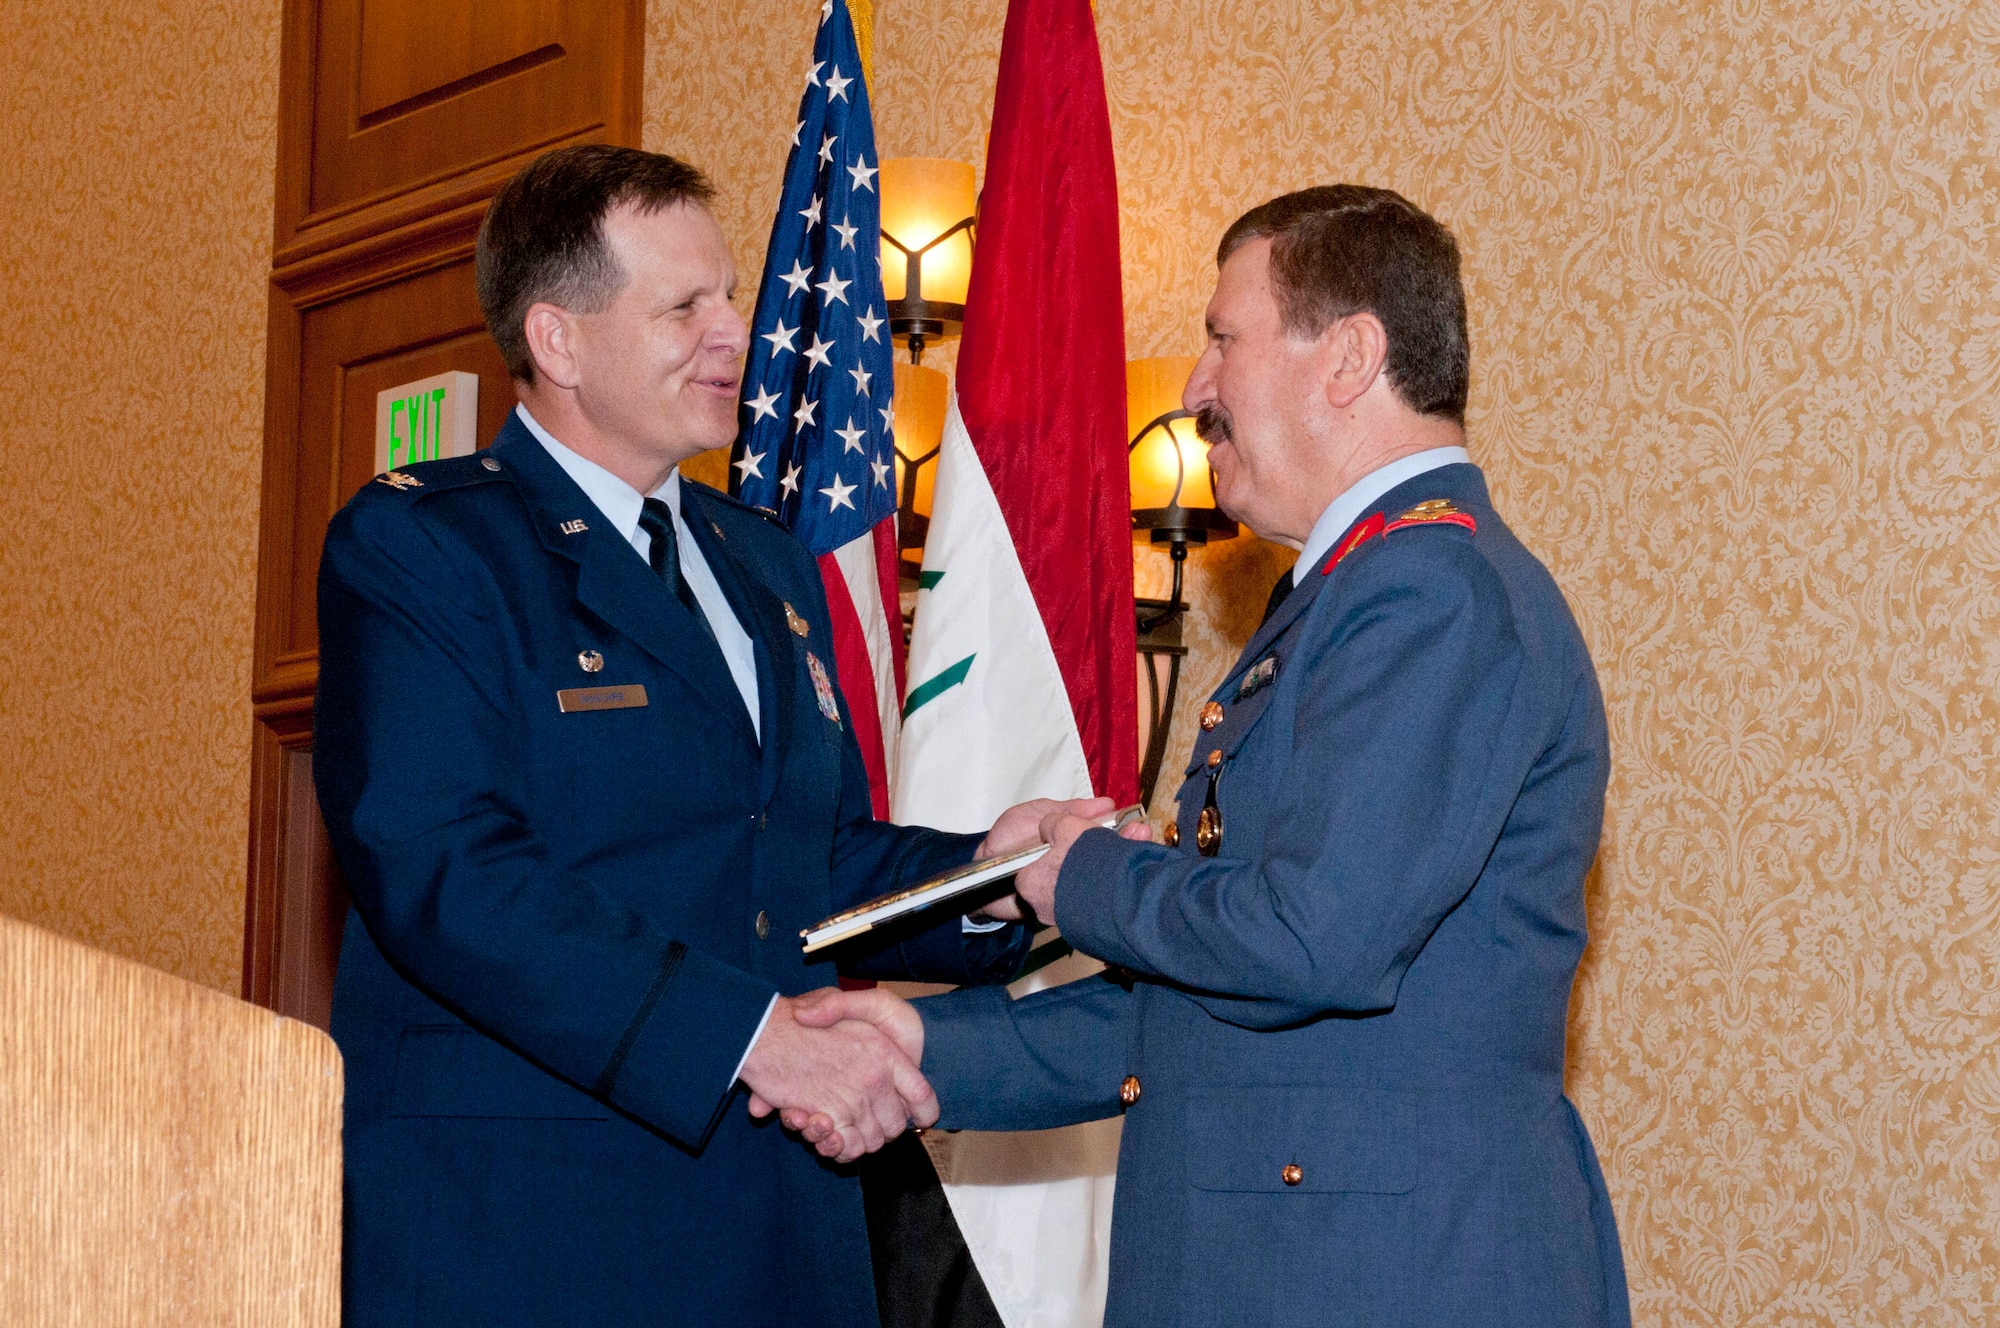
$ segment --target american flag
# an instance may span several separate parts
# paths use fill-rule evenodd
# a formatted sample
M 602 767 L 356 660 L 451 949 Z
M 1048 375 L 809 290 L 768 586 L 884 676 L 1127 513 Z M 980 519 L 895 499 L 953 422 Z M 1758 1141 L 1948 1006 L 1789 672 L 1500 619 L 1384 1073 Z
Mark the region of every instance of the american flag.
M 845 0 L 824 0 L 760 287 L 743 390 L 739 436 L 732 458 L 732 485 L 739 498 L 775 512 L 818 559 L 833 619 L 835 663 L 873 789 L 877 816 L 885 816 L 901 689 L 901 636 L 896 577 L 892 346 L 881 279 L 878 168 L 868 96 L 854 27 Z

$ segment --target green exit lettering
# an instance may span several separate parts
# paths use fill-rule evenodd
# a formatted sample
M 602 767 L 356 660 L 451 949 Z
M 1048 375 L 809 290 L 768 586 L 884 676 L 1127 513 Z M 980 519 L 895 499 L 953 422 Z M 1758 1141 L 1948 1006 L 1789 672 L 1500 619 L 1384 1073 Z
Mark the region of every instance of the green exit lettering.
M 388 469 L 395 469 L 399 466 L 438 458 L 440 454 L 440 431 L 442 408 L 447 389 L 440 387 L 410 397 L 392 401 L 389 412 Z

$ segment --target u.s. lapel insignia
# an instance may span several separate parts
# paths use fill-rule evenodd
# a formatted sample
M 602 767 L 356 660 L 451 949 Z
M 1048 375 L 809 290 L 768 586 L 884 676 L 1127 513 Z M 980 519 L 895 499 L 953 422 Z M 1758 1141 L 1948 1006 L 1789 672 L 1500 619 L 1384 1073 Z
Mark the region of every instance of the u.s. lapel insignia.
M 579 518 L 564 521 L 560 523 L 559 528 L 560 532 L 565 535 L 575 535 L 585 532 L 588 528 L 587 523 Z
M 412 475 L 401 471 L 391 470 L 376 476 L 376 480 L 399 490 L 422 487 L 423 481 Z
M 788 626 L 793 633 L 803 639 L 809 636 L 810 629 L 808 623 L 797 613 L 789 602 L 783 604 Z
M 1255 665 L 1244 675 L 1237 692 L 1237 700 L 1240 702 L 1253 696 L 1274 681 L 1279 665 L 1279 658 L 1275 655 L 1267 657 Z
M 821 661 L 810 651 L 806 651 L 806 661 L 813 683 L 819 709 L 824 716 L 839 726 L 840 718 L 838 703 L 830 677 Z

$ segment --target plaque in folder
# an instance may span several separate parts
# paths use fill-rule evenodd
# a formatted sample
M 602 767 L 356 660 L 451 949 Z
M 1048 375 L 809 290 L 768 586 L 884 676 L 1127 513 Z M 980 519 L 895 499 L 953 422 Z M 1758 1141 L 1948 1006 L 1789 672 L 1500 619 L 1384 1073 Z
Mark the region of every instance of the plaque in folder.
M 1010 877 L 1044 856 L 1050 845 L 1038 844 L 1024 850 L 974 862 L 837 913 L 801 932 L 803 951 L 809 954 L 871 931 L 881 925 L 975 891 L 994 882 Z M 1144 817 L 1144 808 L 1135 804 L 1122 809 L 1100 823 L 1104 828 L 1119 829 Z

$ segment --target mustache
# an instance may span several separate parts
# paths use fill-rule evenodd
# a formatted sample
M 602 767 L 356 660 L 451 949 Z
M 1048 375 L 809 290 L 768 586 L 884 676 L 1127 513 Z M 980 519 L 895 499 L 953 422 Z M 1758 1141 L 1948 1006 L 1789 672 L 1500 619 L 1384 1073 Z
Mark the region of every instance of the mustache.
M 1228 412 L 1218 404 L 1211 403 L 1202 407 L 1196 416 L 1195 427 L 1197 433 L 1203 441 L 1213 445 L 1220 442 L 1233 440 L 1233 422 Z

